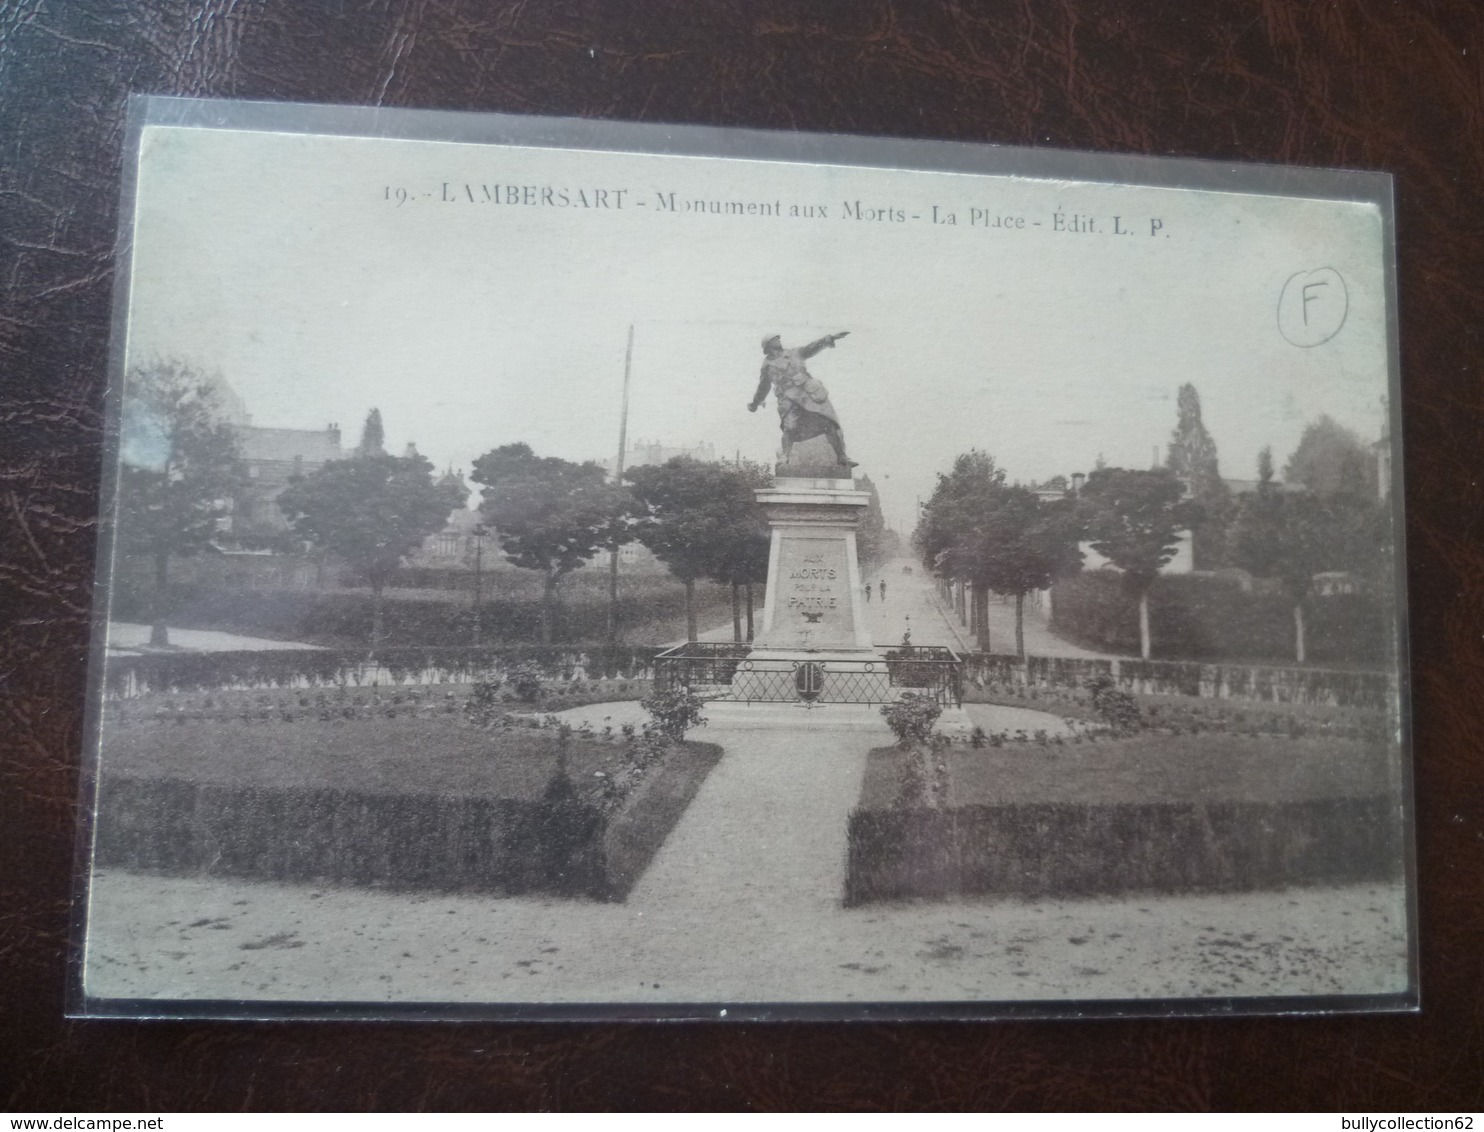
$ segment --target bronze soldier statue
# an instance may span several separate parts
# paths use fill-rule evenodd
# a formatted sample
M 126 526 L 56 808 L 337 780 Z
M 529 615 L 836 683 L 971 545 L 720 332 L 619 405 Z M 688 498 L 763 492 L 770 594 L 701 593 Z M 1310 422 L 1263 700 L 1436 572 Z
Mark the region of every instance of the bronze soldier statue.
M 848 459 L 841 427 L 825 386 L 807 371 L 804 361 L 826 348 L 831 348 L 850 332 L 839 332 L 794 349 L 784 349 L 778 335 L 767 337 L 762 344 L 765 357 L 757 390 L 747 408 L 754 413 L 765 401 L 770 388 L 774 393 L 779 413 L 783 440 L 782 462 L 788 465 L 794 443 L 824 435 L 832 446 L 839 464 L 851 468 L 856 463 Z

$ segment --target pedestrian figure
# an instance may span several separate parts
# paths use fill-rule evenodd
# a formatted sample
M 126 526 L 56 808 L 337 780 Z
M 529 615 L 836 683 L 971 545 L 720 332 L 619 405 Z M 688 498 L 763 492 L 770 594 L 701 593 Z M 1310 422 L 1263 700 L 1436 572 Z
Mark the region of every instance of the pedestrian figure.
M 880 592 L 880 600 L 884 603 L 886 595 L 886 590 L 887 586 L 884 577 L 880 582 L 879 588 Z
M 871 585 L 868 581 L 864 586 L 865 600 L 869 604 L 871 600 L 872 589 Z

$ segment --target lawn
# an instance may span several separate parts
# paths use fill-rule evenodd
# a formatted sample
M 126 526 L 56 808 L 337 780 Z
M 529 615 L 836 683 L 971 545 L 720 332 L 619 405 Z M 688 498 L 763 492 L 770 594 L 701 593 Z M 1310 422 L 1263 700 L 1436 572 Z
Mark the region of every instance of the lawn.
M 1024 743 L 978 749 L 956 745 L 934 757 L 947 771 L 946 805 L 1038 803 L 1267 802 L 1370 796 L 1397 789 L 1391 778 L 1393 762 L 1384 743 L 1367 740 L 1147 732 L 1134 736 L 1060 745 Z M 905 754 L 893 746 L 871 752 L 860 802 L 865 809 L 887 808 L 899 800 Z
M 110 777 L 175 778 L 205 784 L 289 789 L 308 788 L 344 789 L 372 793 L 414 793 L 461 797 L 488 796 L 515 799 L 541 798 L 556 769 L 561 741 L 554 730 L 492 730 L 468 725 L 458 716 L 431 718 L 404 715 L 399 718 L 374 718 L 248 722 L 238 720 L 126 723 L 106 731 L 102 759 L 105 786 Z M 567 772 L 581 794 L 594 792 L 596 772 L 616 773 L 625 763 L 624 743 L 572 738 L 566 744 Z

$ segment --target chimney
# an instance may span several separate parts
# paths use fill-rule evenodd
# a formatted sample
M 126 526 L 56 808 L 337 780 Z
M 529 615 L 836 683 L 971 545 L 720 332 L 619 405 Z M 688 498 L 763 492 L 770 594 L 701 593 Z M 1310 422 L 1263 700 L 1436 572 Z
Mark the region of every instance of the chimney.
M 1086 479 L 1085 474 L 1080 472 L 1071 474 L 1071 493 L 1075 496 L 1080 496 Z

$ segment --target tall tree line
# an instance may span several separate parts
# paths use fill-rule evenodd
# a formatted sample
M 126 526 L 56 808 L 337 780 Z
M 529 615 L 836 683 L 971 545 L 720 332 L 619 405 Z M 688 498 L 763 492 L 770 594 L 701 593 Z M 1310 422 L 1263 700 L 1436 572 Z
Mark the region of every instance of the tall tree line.
M 1027 595 L 1080 568 L 1082 556 L 1077 546 L 1080 529 L 1077 514 L 1069 500 L 1044 500 L 1028 488 L 1007 483 L 1005 472 L 984 451 L 972 450 L 957 457 L 950 472 L 939 475 L 934 491 L 925 505 L 915 535 L 916 546 L 928 568 L 943 578 L 967 584 L 970 594 L 970 625 L 982 649 L 989 645 L 988 603 L 992 594 L 1013 595 L 1016 606 L 1016 653 L 1024 657 L 1024 600 Z
M 990 595 L 1013 595 L 1016 601 L 1016 653 L 1024 657 L 1024 596 L 1080 569 L 1083 544 L 1115 566 L 1137 610 L 1141 656 L 1152 656 L 1149 602 L 1153 582 L 1175 557 L 1188 531 L 1196 570 L 1236 567 L 1279 586 L 1293 605 L 1295 659 L 1307 660 L 1306 615 L 1316 595 L 1316 576 L 1344 573 L 1348 585 L 1378 590 L 1389 585 L 1392 567 L 1390 517 L 1382 502 L 1375 455 L 1356 435 L 1326 416 L 1308 425 L 1278 482 L 1270 449 L 1260 453 L 1256 488 L 1236 494 L 1221 476 L 1216 443 L 1204 425 L 1198 391 L 1188 383 L 1177 392 L 1177 420 L 1163 466 L 1145 470 L 1106 467 L 1101 460 L 1074 498 L 1063 476 L 1054 481 L 1065 493 L 1060 497 L 1012 485 L 991 455 L 977 449 L 957 456 L 950 470 L 940 475 L 913 537 L 928 569 L 969 590 L 969 623 L 982 648 L 987 646 Z

